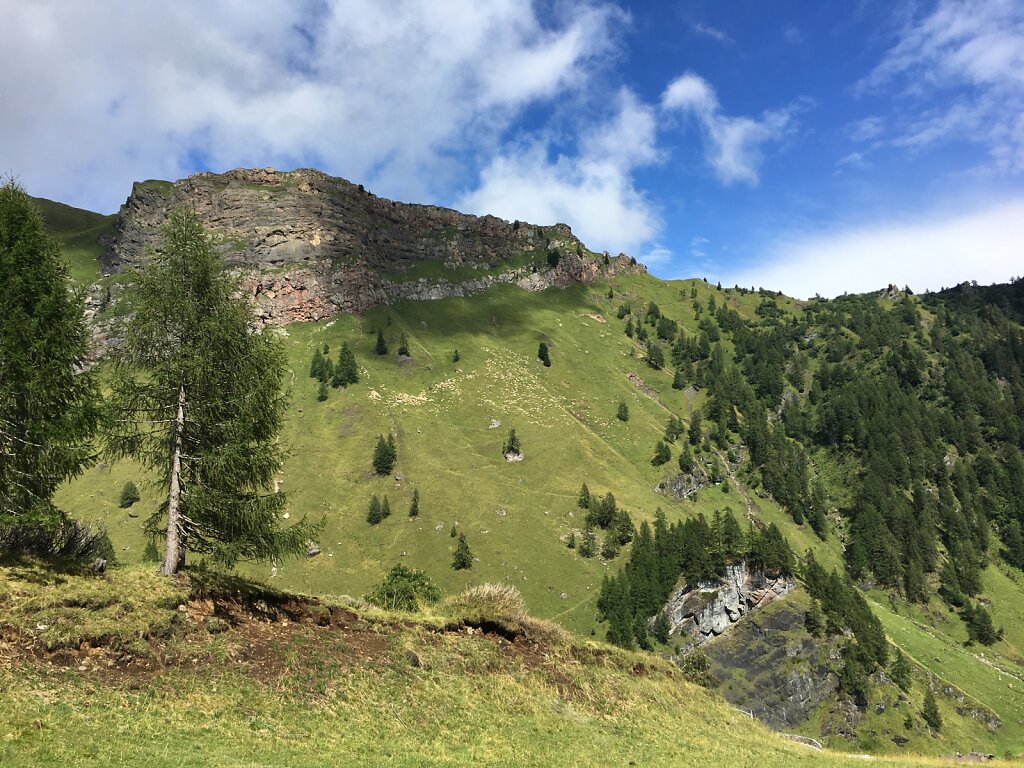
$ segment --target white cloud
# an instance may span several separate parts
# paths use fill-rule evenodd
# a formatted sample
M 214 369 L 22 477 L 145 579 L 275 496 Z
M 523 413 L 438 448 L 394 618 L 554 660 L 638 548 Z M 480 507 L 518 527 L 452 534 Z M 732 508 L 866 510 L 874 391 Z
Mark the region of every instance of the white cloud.
M 783 37 L 786 42 L 792 45 L 796 45 L 801 44 L 804 40 L 803 34 L 800 29 L 792 25 L 786 25 L 783 29 Z
M 1013 175 L 1024 172 L 1024 127 L 1021 116 L 1024 112 L 1024 5 L 1017 0 L 942 0 L 930 13 L 905 25 L 898 40 L 874 70 L 858 84 L 858 92 L 895 88 L 899 94 L 897 108 L 904 116 L 904 126 L 892 143 L 917 151 L 945 141 L 968 141 L 986 146 L 996 171 Z
M 693 73 L 686 73 L 669 84 L 661 96 L 662 109 L 692 115 L 700 123 L 705 135 L 705 159 L 723 183 L 743 182 L 755 187 L 759 180 L 758 169 L 762 160 L 762 145 L 781 140 L 792 126 L 793 107 L 764 112 L 759 119 L 747 117 L 730 117 L 723 114 L 713 89 L 704 79 Z
M 690 253 L 693 258 L 699 260 L 707 256 L 705 248 L 711 242 L 707 238 L 700 236 L 692 238 L 690 242 Z
M 725 32 L 717 28 L 703 22 L 699 22 L 691 25 L 691 29 L 697 34 L 714 40 L 718 42 L 731 44 L 735 41 Z
M 83 0 L 37 0 L 31 3 L 6 3 L 0 33 L 0 90 L 4 95 L 5 118 L 0 123 L 0 171 L 15 172 L 30 192 L 109 211 L 127 195 L 132 180 L 152 177 L 177 178 L 201 162 L 215 169 L 272 164 L 282 168 L 306 163 L 371 185 L 378 193 L 410 199 L 433 199 L 461 176 L 466 156 L 489 151 L 525 108 L 568 96 L 583 87 L 612 46 L 612 22 L 623 15 L 611 6 L 572 2 L 555 21 L 542 21 L 531 3 L 506 0 L 478 4 L 468 0 L 351 0 L 313 4 L 267 1 L 143 3 L 115 0 L 98 7 Z
M 875 116 L 871 116 L 849 123 L 845 126 L 844 131 L 849 138 L 855 142 L 865 142 L 876 138 L 882 134 L 885 122 L 883 117 Z
M 836 166 L 839 168 L 847 167 L 858 168 L 862 168 L 867 167 L 867 164 L 864 153 L 858 152 L 851 152 L 837 161 Z
M 654 206 L 634 185 L 632 174 L 635 169 L 659 161 L 654 110 L 623 89 L 618 96 L 618 110 L 610 121 L 579 137 L 577 154 L 552 156 L 548 143 L 542 140 L 534 140 L 501 152 L 488 163 L 481 173 L 478 187 L 466 193 L 456 202 L 456 207 L 470 212 L 494 214 L 510 220 L 519 219 L 539 224 L 570 223 L 578 236 L 593 249 L 636 254 L 641 245 L 651 240 L 660 231 L 661 223 Z M 654 249 L 655 259 L 663 254 Z
M 728 277 L 727 282 L 768 288 L 801 298 L 817 294 L 830 297 L 846 292 L 857 293 L 884 288 L 886 284 L 908 285 L 917 292 L 949 287 L 971 279 L 982 283 L 1003 282 L 1021 273 L 1024 258 L 1024 197 L 960 215 L 937 213 L 912 222 L 887 223 L 809 235 L 776 245 L 760 264 Z

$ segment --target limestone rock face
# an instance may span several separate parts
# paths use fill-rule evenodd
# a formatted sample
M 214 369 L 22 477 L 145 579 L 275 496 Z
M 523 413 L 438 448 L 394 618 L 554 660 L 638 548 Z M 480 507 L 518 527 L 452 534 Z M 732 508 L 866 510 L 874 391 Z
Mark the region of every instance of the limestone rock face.
M 681 633 L 689 634 L 700 644 L 721 635 L 745 615 L 768 604 L 791 591 L 795 586 L 792 581 L 783 577 L 771 577 L 763 573 L 750 571 L 745 563 L 726 566 L 726 573 L 720 580 L 699 582 L 695 587 L 684 586 L 670 596 L 666 609 L 672 633 L 677 635 Z
M 201 173 L 177 182 L 138 182 L 118 214 L 114 235 L 107 244 L 101 265 L 106 273 L 143 266 L 160 241 L 160 229 L 172 209 L 182 203 L 194 207 L 230 268 L 238 270 L 263 322 L 274 324 L 326 318 L 340 312 L 357 313 L 401 299 L 431 300 L 477 293 L 501 282 L 534 291 L 592 281 L 603 273 L 637 272 L 645 269 L 624 256 L 595 258 L 564 224 L 538 226 L 486 216 L 478 217 L 439 207 L 399 203 L 380 198 L 347 181 L 307 169 L 283 172 L 267 169 L 234 170 L 223 174 Z

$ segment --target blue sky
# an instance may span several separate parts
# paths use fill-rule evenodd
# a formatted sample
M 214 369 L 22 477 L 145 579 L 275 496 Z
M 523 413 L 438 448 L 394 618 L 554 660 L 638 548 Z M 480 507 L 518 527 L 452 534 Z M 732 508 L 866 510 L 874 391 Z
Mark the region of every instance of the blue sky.
M 1024 3 L 1012 0 L 817 3 L 762 1 L 657 3 L 373 0 L 146 4 L 0 0 L 5 19 L 0 35 L 0 85 L 8 117 L 0 123 L 0 171 L 16 175 L 30 192 L 106 213 L 117 209 L 134 181 L 244 166 L 315 167 L 362 184 L 383 196 L 544 223 L 566 221 L 592 248 L 636 255 L 661 277 L 699 276 L 805 296 L 875 289 L 892 282 L 930 290 L 965 280 L 1004 281 L 1024 271 Z

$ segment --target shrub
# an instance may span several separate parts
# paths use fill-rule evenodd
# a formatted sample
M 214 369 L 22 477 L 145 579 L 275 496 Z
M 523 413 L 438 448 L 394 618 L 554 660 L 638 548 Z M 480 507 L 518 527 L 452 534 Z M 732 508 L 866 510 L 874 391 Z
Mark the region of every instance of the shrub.
M 140 500 L 140 496 L 136 485 L 131 481 L 127 481 L 122 490 L 119 502 L 119 506 L 123 509 L 129 508 Z
M 383 582 L 366 595 L 366 601 L 388 610 L 418 611 L 424 604 L 436 603 L 441 597 L 440 591 L 425 572 L 397 564 L 388 573 Z

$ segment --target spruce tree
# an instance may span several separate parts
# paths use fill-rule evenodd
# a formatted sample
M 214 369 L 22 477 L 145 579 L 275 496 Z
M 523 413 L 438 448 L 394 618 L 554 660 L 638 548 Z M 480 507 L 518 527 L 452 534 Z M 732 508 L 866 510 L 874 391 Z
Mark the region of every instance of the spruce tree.
M 408 342 L 406 334 L 403 332 L 400 337 L 400 342 L 397 354 L 401 356 L 409 357 L 411 355 L 409 353 Z
M 132 275 L 134 312 L 125 319 L 123 351 L 112 381 L 109 453 L 114 458 L 132 457 L 157 473 L 168 493 L 157 515 L 166 515 L 164 574 L 173 575 L 184 561 L 185 550 L 210 555 L 215 562 L 230 566 L 241 559 L 275 559 L 303 553 L 318 528 L 303 521 L 283 529 L 278 526 L 287 495 L 275 491 L 274 480 L 283 465 L 283 448 L 277 438 L 287 405 L 283 382 L 288 367 L 280 337 L 271 329 L 252 333 L 252 309 L 242 296 L 237 280 L 225 270 L 195 212 L 182 206 L 171 213 L 159 250 L 143 272 Z M 150 520 L 150 530 L 158 531 L 159 516 Z
M 322 403 L 328 399 L 328 387 L 325 381 L 320 381 L 318 385 L 317 400 Z
M 659 369 L 664 366 L 664 354 L 659 344 L 654 340 L 646 340 L 646 349 L 645 360 L 650 368 Z
M 473 562 L 473 558 L 464 533 L 460 533 L 458 543 L 454 555 L 452 563 L 452 568 L 456 570 L 463 570 L 472 568 Z
M 381 519 L 385 519 L 391 515 L 391 511 L 389 501 L 387 496 L 385 495 L 381 503 L 380 508 Z
M 121 509 L 129 508 L 140 500 L 140 496 L 137 488 L 133 481 L 127 481 L 123 487 L 119 501 L 119 505 Z
M 691 445 L 696 446 L 700 445 L 702 438 L 701 418 L 699 412 L 694 412 L 688 429 L 688 438 Z
M 388 353 L 388 346 L 383 334 L 379 329 L 374 350 L 375 354 L 382 357 Z
M 377 475 L 384 476 L 388 475 L 392 471 L 397 457 L 393 439 L 390 434 L 386 439 L 383 435 L 379 435 L 373 454 L 372 464 L 374 471 Z
M 456 363 L 460 361 L 460 355 L 458 350 L 457 348 L 453 351 L 452 358 L 452 363 Z
M 588 522 L 585 526 L 583 534 L 577 550 L 581 557 L 590 558 L 596 554 L 596 535 L 593 526 Z
M 511 429 L 503 448 L 503 454 L 507 456 L 516 456 L 521 455 L 520 441 L 517 436 L 515 429 Z
M 671 459 L 671 452 L 667 444 L 659 440 L 656 445 L 654 455 L 651 460 L 651 464 L 654 466 L 659 466 L 669 462 Z
M 545 342 L 540 342 L 538 349 L 538 358 L 546 367 L 550 367 L 551 365 L 548 346 Z
M 338 388 L 357 383 L 359 379 L 358 368 L 354 355 L 347 343 L 344 342 L 339 352 L 338 362 L 334 370 L 331 383 L 333 387 Z
M 900 689 L 906 692 L 910 690 L 911 682 L 911 668 L 909 663 L 900 649 L 897 649 L 895 658 L 890 669 L 890 674 L 893 681 Z
M 589 509 L 591 502 L 591 496 L 588 488 L 585 482 L 581 486 L 577 502 L 577 506 L 582 509 Z
M 99 393 L 93 374 L 79 371 L 88 351 L 89 333 L 85 324 L 82 292 L 72 290 L 68 267 L 57 240 L 45 232 L 42 217 L 33 200 L 12 179 L 0 186 L 0 525 L 48 528 L 60 524 L 64 518 L 51 499 L 62 482 L 76 476 L 95 460 L 92 437 L 99 421 Z
M 370 503 L 367 518 L 367 522 L 372 525 L 380 523 L 383 518 L 380 501 L 376 495 L 372 495 Z
M 571 529 L 567 542 L 567 549 L 575 549 L 577 545 L 575 531 Z
M 411 518 L 416 518 L 419 514 L 419 494 L 418 489 L 414 489 L 408 515 Z
M 651 633 L 660 644 L 667 644 L 670 637 L 671 626 L 666 610 L 660 610 L 657 615 Z
M 931 728 L 936 731 L 940 731 L 942 724 L 942 719 L 930 685 L 926 685 L 922 713 L 922 717 L 929 726 Z
M 607 560 L 613 559 L 618 555 L 621 546 L 618 540 L 617 532 L 610 528 L 605 534 L 601 550 L 601 557 Z
M 617 409 L 616 417 L 621 421 L 628 422 L 629 418 L 629 412 L 628 407 L 625 401 L 620 400 Z

